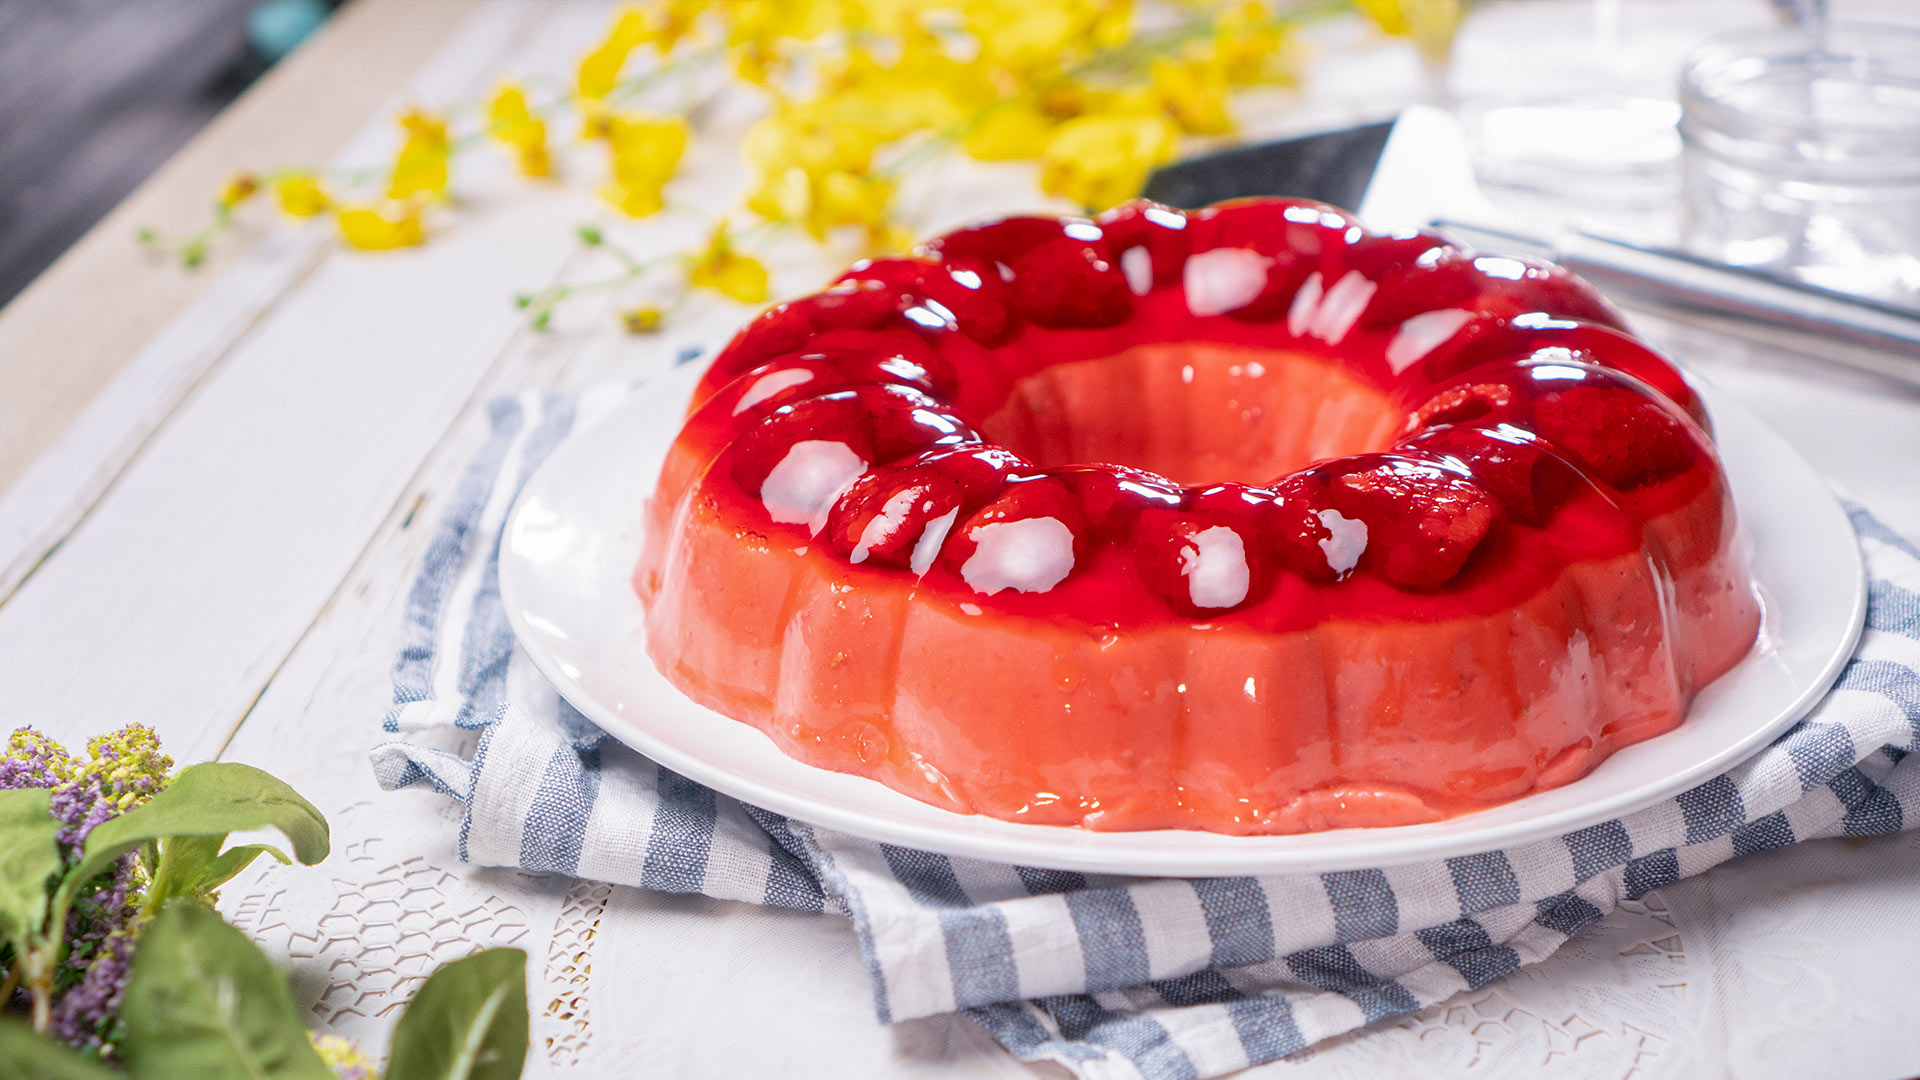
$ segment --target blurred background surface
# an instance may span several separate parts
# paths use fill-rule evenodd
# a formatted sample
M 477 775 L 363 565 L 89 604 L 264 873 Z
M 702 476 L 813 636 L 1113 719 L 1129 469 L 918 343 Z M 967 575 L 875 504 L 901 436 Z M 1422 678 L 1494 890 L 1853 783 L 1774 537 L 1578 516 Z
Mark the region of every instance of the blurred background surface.
M 0 0 L 0 305 L 12 297 L 277 60 L 301 41 L 332 9 L 320 0 Z

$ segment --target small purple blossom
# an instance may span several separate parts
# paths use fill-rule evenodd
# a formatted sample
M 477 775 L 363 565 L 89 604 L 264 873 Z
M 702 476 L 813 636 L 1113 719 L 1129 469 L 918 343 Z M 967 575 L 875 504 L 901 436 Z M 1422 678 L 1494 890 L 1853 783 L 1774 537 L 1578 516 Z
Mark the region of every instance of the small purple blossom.
M 77 850 L 95 827 L 151 798 L 165 783 L 172 768 L 172 759 L 160 751 L 157 735 L 145 725 L 131 724 L 117 731 L 88 740 L 89 761 L 75 763 L 64 780 L 55 787 L 51 800 L 53 816 L 64 824 L 58 839 Z
M 104 937 L 92 954 L 79 981 L 64 992 L 54 1003 L 49 1031 L 52 1036 L 77 1048 L 89 1048 L 108 1054 L 117 1035 L 118 1017 L 136 946 L 136 929 L 132 926 L 122 926 Z
M 87 758 L 77 758 L 48 737 L 28 727 L 14 731 L 0 756 L 0 789 L 50 788 L 50 813 L 62 825 L 56 836 L 71 868 L 93 828 L 146 802 L 167 783 L 173 762 L 160 749 L 156 734 L 146 726 L 135 724 L 89 740 Z M 57 985 L 64 987 L 52 1001 L 50 1033 L 67 1043 L 110 1056 L 119 1031 L 117 1015 L 143 918 L 141 912 L 149 879 L 138 852 L 129 852 L 76 898 L 65 925 L 66 951 Z
M 19 790 L 33 788 L 53 788 L 71 777 L 75 763 L 65 749 L 43 734 L 29 727 L 21 727 L 12 733 L 0 755 L 0 790 Z

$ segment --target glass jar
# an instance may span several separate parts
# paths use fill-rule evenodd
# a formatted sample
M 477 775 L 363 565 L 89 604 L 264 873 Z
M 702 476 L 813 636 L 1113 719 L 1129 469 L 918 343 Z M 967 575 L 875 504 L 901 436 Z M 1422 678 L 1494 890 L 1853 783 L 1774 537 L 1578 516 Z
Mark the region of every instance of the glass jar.
M 1698 254 L 1730 263 L 1781 272 L 1826 287 L 1920 306 L 1920 29 L 1891 25 L 1833 22 L 1733 32 L 1716 37 L 1692 52 L 1684 66 L 1680 85 L 1684 243 Z

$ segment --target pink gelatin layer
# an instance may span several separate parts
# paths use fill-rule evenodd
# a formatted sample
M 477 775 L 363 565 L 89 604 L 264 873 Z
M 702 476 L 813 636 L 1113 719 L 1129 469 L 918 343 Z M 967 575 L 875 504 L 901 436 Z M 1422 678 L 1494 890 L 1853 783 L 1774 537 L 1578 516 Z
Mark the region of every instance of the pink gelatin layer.
M 1095 219 L 1016 218 L 963 230 L 924 245 L 913 257 L 858 264 L 833 288 L 762 314 L 712 363 L 661 475 L 636 576 L 655 664 L 691 698 L 764 731 L 799 761 L 873 778 L 938 806 L 1011 820 L 1109 829 L 1190 828 L 1241 834 L 1434 821 L 1578 779 L 1616 749 L 1678 726 L 1696 690 L 1728 670 L 1752 645 L 1760 618 L 1700 401 L 1588 286 L 1551 265 L 1463 251 L 1432 235 L 1376 237 L 1336 208 L 1290 200 L 1244 200 L 1189 214 L 1135 202 Z

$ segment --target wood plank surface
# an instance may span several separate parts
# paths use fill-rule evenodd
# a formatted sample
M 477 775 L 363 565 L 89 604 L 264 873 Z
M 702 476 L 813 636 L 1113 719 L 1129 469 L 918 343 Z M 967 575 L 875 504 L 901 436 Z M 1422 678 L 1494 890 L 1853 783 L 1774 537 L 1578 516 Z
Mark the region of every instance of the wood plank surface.
M 417 69 L 473 6 L 473 0 L 355 0 L 301 48 L 272 70 L 0 312 L 0 493 L 4 491 L 150 339 L 247 252 L 247 234 L 217 247 L 204 267 L 192 273 L 153 265 L 140 251 L 133 235 L 142 224 L 189 230 L 205 219 L 212 194 L 237 167 L 329 159 Z

